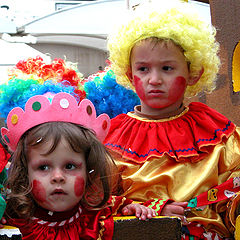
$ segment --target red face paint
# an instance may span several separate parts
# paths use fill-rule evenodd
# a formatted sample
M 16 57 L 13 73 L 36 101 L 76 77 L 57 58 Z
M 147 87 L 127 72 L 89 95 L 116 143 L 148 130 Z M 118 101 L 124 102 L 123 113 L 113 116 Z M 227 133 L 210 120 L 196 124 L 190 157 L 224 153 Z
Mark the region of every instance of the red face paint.
M 78 197 L 82 196 L 85 190 L 85 182 L 83 178 L 79 176 L 77 176 L 75 182 L 74 187 L 75 195 Z
M 175 80 L 174 79 L 170 88 L 169 87 L 169 92 L 168 97 L 169 95 L 169 101 L 174 102 L 176 101 L 184 94 L 186 86 L 186 79 L 184 77 L 180 76 L 177 76 Z
M 33 185 L 32 193 L 36 201 L 41 202 L 45 202 L 46 200 L 46 192 L 40 181 L 36 180 L 33 180 L 32 186 Z
M 145 92 L 142 81 L 141 80 L 138 76 L 134 75 L 134 78 L 133 79 L 137 95 L 138 95 L 141 100 L 145 100 L 146 99 Z

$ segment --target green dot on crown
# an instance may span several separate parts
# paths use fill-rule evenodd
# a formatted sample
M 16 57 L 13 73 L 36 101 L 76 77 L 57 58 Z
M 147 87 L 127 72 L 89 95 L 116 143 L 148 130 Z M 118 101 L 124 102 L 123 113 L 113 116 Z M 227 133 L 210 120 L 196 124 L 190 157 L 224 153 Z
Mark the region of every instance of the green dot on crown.
M 32 109 L 35 111 L 39 111 L 41 108 L 41 103 L 37 101 L 38 102 L 34 102 L 32 105 Z
M 4 140 L 5 138 L 6 143 L 10 143 L 10 141 L 7 135 L 4 135 Z

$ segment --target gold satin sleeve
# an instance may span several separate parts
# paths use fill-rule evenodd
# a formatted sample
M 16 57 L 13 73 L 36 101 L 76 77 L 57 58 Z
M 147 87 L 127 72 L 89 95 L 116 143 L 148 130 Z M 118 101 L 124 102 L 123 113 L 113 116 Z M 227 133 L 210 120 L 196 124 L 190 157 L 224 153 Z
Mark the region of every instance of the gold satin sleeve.
M 222 183 L 232 177 L 240 176 L 240 129 L 236 127 L 236 131 L 227 139 L 223 139 L 221 143 L 213 147 L 213 151 L 202 160 L 196 163 L 180 163 L 166 155 L 159 158 L 154 157 L 142 164 L 138 164 L 121 158 L 115 153 L 113 156 L 120 172 L 121 172 L 123 183 L 124 196 L 137 201 L 146 201 L 152 198 L 172 199 L 177 202 L 182 201 L 187 201 L 193 198 L 215 186 Z M 188 220 L 191 221 L 197 221 L 204 225 L 208 229 L 213 229 L 223 236 L 229 236 L 229 232 L 223 223 L 219 213 L 226 211 L 227 205 L 226 207 L 227 201 L 210 205 L 202 211 L 193 212 Z

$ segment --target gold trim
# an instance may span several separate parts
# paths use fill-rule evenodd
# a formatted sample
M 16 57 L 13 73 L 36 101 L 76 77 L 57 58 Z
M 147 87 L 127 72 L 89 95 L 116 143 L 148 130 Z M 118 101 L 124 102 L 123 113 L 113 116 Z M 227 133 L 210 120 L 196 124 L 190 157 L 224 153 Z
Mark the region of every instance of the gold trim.
M 240 90 L 240 43 L 239 41 L 234 50 L 232 62 L 232 74 L 233 90 L 235 92 L 239 92 Z
M 113 217 L 114 222 L 115 221 L 122 220 L 124 221 L 125 220 L 135 219 L 139 219 L 135 216 L 120 216 L 118 217 L 117 216 Z M 157 217 L 152 217 L 152 219 L 179 219 L 179 217 L 173 216 L 155 216 Z
M 146 122 L 164 122 L 173 120 L 178 118 L 182 116 L 188 112 L 189 108 L 190 107 L 185 107 L 185 109 L 179 114 L 175 116 L 173 116 L 169 118 L 159 119 L 160 120 L 149 119 L 135 115 L 134 112 L 128 112 L 127 115 L 138 120 Z
M 116 209 L 114 213 L 112 213 L 112 215 L 116 215 L 120 207 L 123 206 L 123 205 L 126 200 L 126 199 L 124 196 L 121 200 L 121 202 Z M 111 197 L 114 199 L 114 204 L 116 202 L 115 197 Z

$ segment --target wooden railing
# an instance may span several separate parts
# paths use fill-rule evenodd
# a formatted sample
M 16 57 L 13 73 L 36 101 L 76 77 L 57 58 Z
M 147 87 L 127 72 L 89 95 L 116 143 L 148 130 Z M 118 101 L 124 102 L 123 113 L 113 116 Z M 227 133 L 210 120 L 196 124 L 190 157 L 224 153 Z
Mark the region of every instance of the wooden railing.
M 166 217 L 160 216 L 162 217 L 156 217 L 146 221 L 140 220 L 135 217 L 114 217 L 114 231 L 113 240 L 181 240 L 181 222 L 179 218 L 175 217 Z

